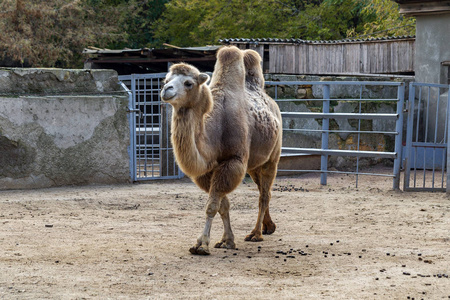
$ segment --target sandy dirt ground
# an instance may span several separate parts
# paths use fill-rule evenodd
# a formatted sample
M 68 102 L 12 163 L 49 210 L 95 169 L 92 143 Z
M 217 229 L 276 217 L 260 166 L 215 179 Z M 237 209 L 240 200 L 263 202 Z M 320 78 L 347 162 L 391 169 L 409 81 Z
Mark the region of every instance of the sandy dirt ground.
M 50 189 L 0 192 L 0 299 L 374 299 L 450 299 L 450 201 L 446 193 L 425 193 L 392 191 L 392 179 L 383 177 L 360 177 L 358 189 L 352 176 L 330 175 L 327 186 L 320 186 L 317 174 L 307 174 L 293 178 L 277 178 L 273 193 L 271 215 L 277 226 L 276 232 L 260 243 L 244 242 L 244 238 L 252 229 L 256 220 L 258 192 L 255 184 L 248 179 L 231 196 L 231 220 L 238 250 L 212 249 L 210 256 L 193 256 L 187 250 L 194 244 L 204 225 L 204 207 L 207 196 L 187 179 L 125 185 L 54 188 Z M 223 227 L 218 215 L 213 224 L 211 244 L 221 239 Z

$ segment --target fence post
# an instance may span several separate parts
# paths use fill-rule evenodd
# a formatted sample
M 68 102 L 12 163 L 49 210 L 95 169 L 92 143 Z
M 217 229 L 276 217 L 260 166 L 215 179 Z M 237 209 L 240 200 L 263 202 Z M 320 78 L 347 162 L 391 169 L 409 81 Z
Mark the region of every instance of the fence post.
M 325 117 L 322 121 L 322 140 L 321 142 L 322 146 L 322 150 L 328 150 L 329 134 L 328 129 L 329 131 L 329 119 Z M 330 113 L 330 85 L 325 84 L 323 87 L 323 113 Z M 328 155 L 321 155 L 321 185 L 327 185 L 327 173 Z
M 449 194 L 450 194 L 450 171 L 449 173 L 450 167 L 450 153 L 449 149 L 450 133 L 450 115 L 449 111 L 447 111 L 447 136 L 448 134 L 447 141 L 447 148 L 446 146 L 447 154 L 447 163 L 446 168 L 447 172 L 446 189 L 446 193 Z M 447 94 L 447 110 L 449 110 L 450 110 L 450 84 L 449 87 Z
M 412 144 L 414 126 L 413 128 L 414 120 L 415 98 L 415 86 L 413 82 L 410 82 L 409 87 L 408 113 L 406 143 L 405 155 L 404 166 L 405 171 L 404 174 L 404 179 L 403 190 L 407 190 L 409 188 L 410 178 L 410 164 Z
M 136 114 L 132 113 L 130 116 L 130 142 L 131 144 L 129 153 L 130 157 L 130 169 L 131 181 L 137 181 L 137 173 L 136 150 Z M 136 110 L 136 79 L 134 75 L 132 75 L 130 80 L 131 84 L 131 94 L 129 97 L 129 110 Z
M 398 118 L 396 122 L 396 128 L 397 136 L 395 140 L 395 151 L 397 156 L 394 161 L 394 175 L 393 188 L 394 190 L 399 189 L 400 177 L 400 171 L 402 156 L 402 144 L 403 122 L 403 109 L 405 90 L 405 84 L 402 82 L 400 86 L 398 86 L 398 90 L 397 99 L 398 99 L 397 106 L 397 110 Z

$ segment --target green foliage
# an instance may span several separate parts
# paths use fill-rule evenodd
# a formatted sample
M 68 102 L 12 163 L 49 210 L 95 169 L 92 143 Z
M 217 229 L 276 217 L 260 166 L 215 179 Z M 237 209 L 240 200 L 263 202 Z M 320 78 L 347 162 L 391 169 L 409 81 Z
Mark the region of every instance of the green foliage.
M 363 34 L 375 37 L 409 35 L 415 35 L 415 18 L 411 18 L 403 17 L 399 12 L 398 4 L 389 0 L 371 0 L 369 5 L 365 6 L 361 13 L 363 17 L 367 20 L 364 24 Z
M 81 52 L 86 45 L 99 45 L 108 43 L 113 39 L 121 38 L 121 33 L 114 30 L 114 23 L 109 17 L 115 14 L 113 10 L 107 14 L 100 13 L 82 1 L 52 0 L 38 3 L 28 0 L 6 0 L 0 3 L 1 16 L 0 21 L 0 50 L 0 58 L 9 58 L 23 63 L 27 62 L 34 66 L 41 67 L 53 67 L 57 66 L 70 67 L 82 67 Z
M 321 40 L 340 39 L 362 35 L 375 35 L 377 31 L 397 28 L 389 31 L 389 35 L 408 34 L 414 34 L 415 19 L 405 18 L 399 15 L 397 4 L 390 0 L 324 0 L 310 1 L 288 0 L 229 0 L 225 1 L 215 0 L 210 1 L 190 0 L 173 0 L 166 4 L 166 10 L 153 26 L 155 35 L 161 42 L 166 42 L 181 46 L 190 46 L 210 44 L 216 44 L 219 39 L 234 37 L 245 38 L 262 38 L 266 37 L 287 38 L 298 38 L 310 40 Z
M 168 0 L 52 0 L 44 1 L 22 0 L 1 0 L 0 5 L 0 54 L 0 59 L 12 59 L 22 64 L 27 63 L 37 67 L 82 67 L 83 63 L 82 50 L 89 46 L 104 48 L 142 47 L 152 45 L 153 35 L 150 29 L 151 25 L 159 16 Z
M 200 46 L 217 43 L 220 38 L 298 38 L 310 40 L 324 40 L 363 36 L 378 36 L 414 34 L 415 28 L 415 19 L 402 17 L 398 11 L 398 5 L 392 0 L 205 0 L 49 0 L 45 1 L 23 0 L 1 0 L 0 5 L 0 60 L 7 58 L 38 67 L 81 67 L 83 59 L 81 51 L 88 46 L 115 49 L 127 48 L 157 47 L 165 43 L 181 46 Z

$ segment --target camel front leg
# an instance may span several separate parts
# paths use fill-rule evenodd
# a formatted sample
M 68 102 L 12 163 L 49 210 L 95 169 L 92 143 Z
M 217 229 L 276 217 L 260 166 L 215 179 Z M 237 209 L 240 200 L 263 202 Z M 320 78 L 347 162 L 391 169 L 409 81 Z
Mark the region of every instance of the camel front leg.
M 197 244 L 189 249 L 192 254 L 205 255 L 209 255 L 210 253 L 209 247 L 210 239 L 210 233 L 212 225 L 213 220 L 215 216 L 219 210 L 221 197 L 216 194 L 210 194 L 206 208 L 206 220 L 204 229 L 202 233 L 197 240 Z
M 223 223 L 224 227 L 224 233 L 222 238 L 220 242 L 216 243 L 215 248 L 220 248 L 233 249 L 237 248 L 234 242 L 234 236 L 231 227 L 229 212 L 230 204 L 229 200 L 226 195 L 221 201 L 219 212 L 222 218 Z

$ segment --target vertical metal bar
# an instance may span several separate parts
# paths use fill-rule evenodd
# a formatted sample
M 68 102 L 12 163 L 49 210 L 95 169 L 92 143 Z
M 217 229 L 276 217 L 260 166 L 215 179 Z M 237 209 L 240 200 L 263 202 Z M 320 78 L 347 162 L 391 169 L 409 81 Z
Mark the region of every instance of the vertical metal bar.
M 446 154 L 447 150 L 445 147 L 443 150 L 442 148 L 441 175 L 441 188 L 444 188 L 444 182 L 445 166 Z M 445 116 L 445 120 L 443 140 L 440 142 L 445 145 L 447 144 L 447 136 L 448 116 L 448 102 L 446 106 L 445 104 L 446 109 Z
M 421 116 L 420 115 L 420 108 L 422 97 L 422 88 L 423 87 L 419 86 L 419 98 L 417 118 L 416 127 L 416 142 L 418 142 L 419 138 L 419 132 Z M 417 173 L 417 164 L 418 148 L 416 145 L 414 148 L 415 157 L 414 162 L 414 187 L 416 187 Z M 423 117 L 422 119 L 422 124 L 423 122 Z M 425 113 L 425 108 L 424 111 L 423 113 Z
M 414 110 L 415 88 L 413 81 L 409 85 L 408 111 L 407 128 L 406 142 L 405 157 L 405 165 L 404 186 L 404 190 L 409 188 L 410 178 L 410 174 L 411 154 L 413 134 L 414 116 Z
M 156 165 L 155 167 L 155 153 L 154 138 L 155 134 L 154 129 L 154 109 L 153 88 L 153 78 L 150 78 L 150 85 L 148 85 L 148 81 L 146 81 L 146 85 L 147 97 L 149 97 L 149 110 L 150 108 L 149 122 L 148 126 L 149 126 L 151 130 L 150 149 L 151 149 L 150 153 L 152 169 L 152 173 L 151 173 L 153 178 L 156 177 L 155 172 L 157 175 L 158 169 Z M 159 172 L 161 172 L 161 166 L 159 166 Z
M 327 150 L 328 148 L 329 136 L 328 129 L 329 131 L 329 120 L 330 119 L 326 118 L 322 119 L 322 150 Z M 330 111 L 330 85 L 323 85 L 323 113 L 329 113 Z M 327 183 L 327 173 L 328 155 L 322 155 L 321 158 L 321 185 L 326 185 Z
M 450 112 L 449 114 L 450 106 L 450 85 L 448 86 L 447 103 L 447 118 L 446 123 L 447 136 L 447 143 L 446 141 L 447 147 L 445 152 L 444 150 L 444 154 L 446 152 L 447 163 L 446 170 L 447 174 L 446 185 L 446 193 L 449 194 L 450 192 L 450 171 L 449 173 L 450 165 L 450 161 L 449 154 L 450 156 L 449 146 L 448 144 L 450 140 L 450 130 L 448 130 L 448 126 L 450 126 Z
M 358 119 L 358 125 L 357 144 L 357 151 L 361 150 L 360 149 L 360 139 L 361 133 L 360 135 L 361 127 L 361 119 Z M 356 168 L 356 188 L 358 188 L 359 172 L 359 156 L 357 157 Z M 360 86 L 360 92 L 359 99 L 361 100 L 362 98 L 362 90 L 363 86 L 361 84 Z M 359 108 L 358 113 L 361 114 L 361 102 L 362 101 L 358 101 Z
M 439 112 L 440 96 L 439 98 L 440 92 L 440 87 L 438 87 L 437 100 L 436 110 L 435 115 L 435 125 L 434 140 L 434 144 L 438 143 L 437 142 L 438 124 L 439 116 Z M 436 147 L 433 147 L 433 151 L 432 168 L 432 188 L 434 188 L 435 182 L 435 169 L 436 157 Z
M 130 140 L 130 144 L 128 149 L 129 159 L 129 166 L 130 178 L 132 181 L 136 181 L 135 155 L 136 147 L 135 135 L 136 129 L 135 125 L 136 119 L 135 107 L 133 99 L 133 93 L 123 82 L 119 82 L 128 95 L 128 109 L 130 112 L 127 117 L 128 117 L 129 128 Z M 133 86 L 133 82 L 130 78 L 131 86 Z
M 424 142 L 428 142 L 428 127 L 429 123 L 430 107 L 430 102 L 431 98 L 430 93 L 431 87 L 429 86 L 428 85 L 427 102 L 426 114 L 425 133 Z M 423 162 L 423 187 L 426 187 L 426 168 L 427 170 L 426 161 L 426 154 L 427 150 L 426 148 L 422 148 L 424 149 Z
M 445 119 L 444 134 L 442 143 L 447 146 L 442 150 L 441 176 L 441 188 L 444 188 L 444 178 L 446 166 L 446 158 L 448 146 L 447 144 L 448 142 L 448 136 L 447 138 L 448 132 L 448 125 L 449 111 L 450 89 L 450 85 L 447 90 L 448 96 L 449 99 L 447 100 L 446 109 Z
M 142 138 L 142 134 L 141 117 L 137 118 L 138 121 L 136 126 L 139 130 L 139 134 L 137 137 L 137 177 L 141 179 L 141 169 L 142 157 L 141 159 L 142 153 L 142 147 L 141 142 Z M 140 91 L 140 79 L 136 77 L 135 84 L 135 98 L 137 107 L 140 109 L 141 105 L 140 96 L 141 98 Z M 142 117 L 145 113 L 145 107 L 144 109 L 143 107 L 144 111 L 142 111 Z
M 394 161 L 394 174 L 393 189 L 399 189 L 400 179 L 400 169 L 402 157 L 402 147 L 403 125 L 403 106 L 404 100 L 405 86 L 403 82 L 398 88 L 397 93 L 398 91 L 397 98 L 398 99 L 397 106 L 397 110 L 398 118 L 396 121 L 396 130 L 397 134 L 395 140 L 395 151 L 397 156 Z
M 161 138 L 164 131 L 165 133 L 165 137 L 164 139 L 160 138 L 160 150 L 165 148 L 165 152 L 160 151 L 160 168 L 162 168 L 162 162 L 163 156 L 162 154 L 164 153 L 165 164 L 166 172 L 167 176 L 171 176 L 168 174 L 172 174 L 175 175 L 175 168 L 174 163 L 172 163 L 173 167 L 172 166 L 173 170 L 174 171 L 170 172 L 169 167 L 171 165 L 169 162 L 170 157 L 169 155 L 169 151 L 170 139 L 169 134 L 170 130 L 169 129 L 168 110 L 169 108 L 167 104 L 166 103 L 163 110 L 161 105 L 161 104 L 157 107 L 159 107 L 160 116 L 159 120 L 160 134 Z M 162 113 L 164 112 L 164 123 L 163 120 Z M 163 145 L 162 140 L 166 140 L 164 144 Z M 163 127 L 164 125 L 164 129 L 163 131 Z M 159 97 L 158 100 L 160 101 Z M 161 173 L 160 176 L 162 175 Z

